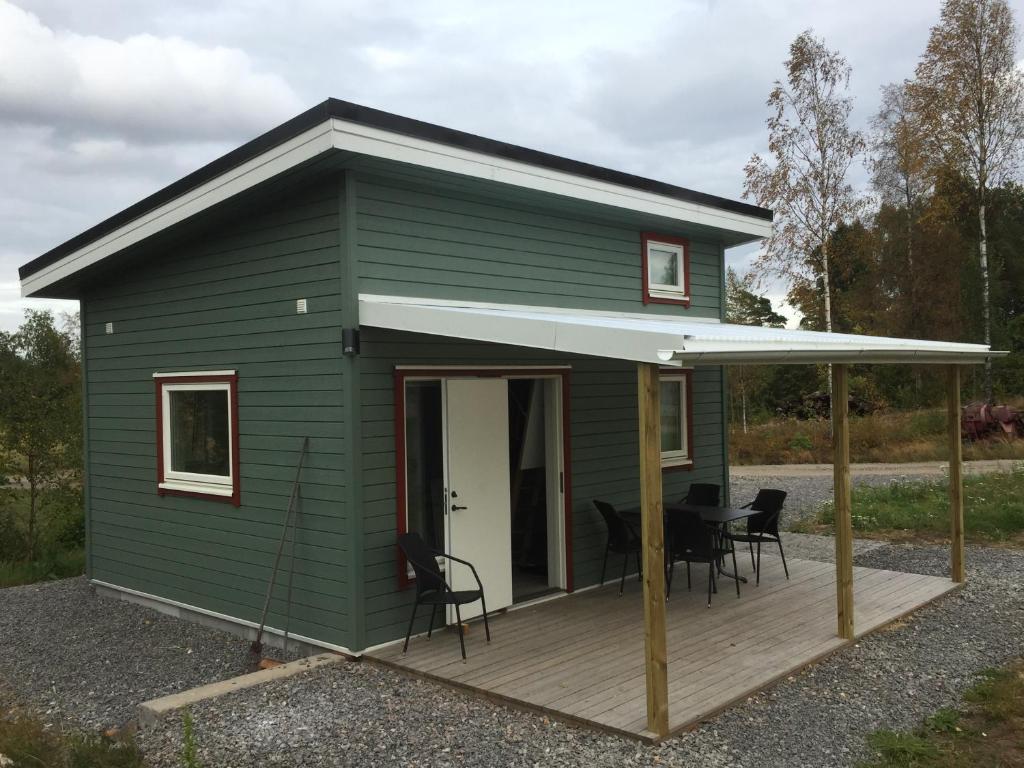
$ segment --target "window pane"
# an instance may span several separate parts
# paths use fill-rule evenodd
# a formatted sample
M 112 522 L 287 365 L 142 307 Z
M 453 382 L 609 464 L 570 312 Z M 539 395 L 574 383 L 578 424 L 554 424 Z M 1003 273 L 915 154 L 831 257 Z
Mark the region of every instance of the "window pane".
M 175 471 L 228 477 L 230 473 L 230 455 L 228 405 L 228 392 L 223 390 L 172 390 L 169 394 L 170 403 L 171 469 Z
M 406 383 L 406 477 L 407 531 L 420 533 L 430 547 L 444 549 L 444 536 L 443 521 L 444 503 L 441 381 L 411 381 Z
M 682 415 L 681 387 L 679 381 L 664 381 L 660 383 L 661 433 L 661 452 L 683 450 Z
M 679 274 L 679 261 L 677 252 L 651 246 L 648 251 L 649 279 L 650 283 L 663 285 L 682 286 Z

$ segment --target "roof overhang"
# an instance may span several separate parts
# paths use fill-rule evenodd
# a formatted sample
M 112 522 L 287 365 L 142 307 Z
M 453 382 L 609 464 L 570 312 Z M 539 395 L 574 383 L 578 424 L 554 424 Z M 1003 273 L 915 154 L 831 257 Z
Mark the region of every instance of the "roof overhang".
M 23 266 L 19 271 L 23 296 L 41 295 L 52 285 L 213 206 L 329 152 L 341 151 L 403 163 L 671 219 L 728 233 L 730 246 L 770 236 L 772 212 L 755 206 L 437 126 L 345 102 L 331 99 L 217 160 Z
M 788 364 L 849 363 L 975 364 L 1006 352 L 992 352 L 986 345 L 904 339 L 733 325 L 707 319 L 439 300 L 408 297 L 359 295 L 360 325 L 403 331 L 677 367 L 704 364 Z

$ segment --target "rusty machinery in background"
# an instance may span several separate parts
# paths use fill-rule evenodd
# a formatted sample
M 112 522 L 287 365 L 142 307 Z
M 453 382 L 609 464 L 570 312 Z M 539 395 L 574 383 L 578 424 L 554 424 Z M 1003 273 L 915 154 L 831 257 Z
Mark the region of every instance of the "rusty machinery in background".
M 982 402 L 972 402 L 963 407 L 961 417 L 961 427 L 963 439 L 969 441 L 1001 439 L 1013 439 L 1024 436 L 1024 416 L 1018 409 L 1004 405 L 992 405 Z

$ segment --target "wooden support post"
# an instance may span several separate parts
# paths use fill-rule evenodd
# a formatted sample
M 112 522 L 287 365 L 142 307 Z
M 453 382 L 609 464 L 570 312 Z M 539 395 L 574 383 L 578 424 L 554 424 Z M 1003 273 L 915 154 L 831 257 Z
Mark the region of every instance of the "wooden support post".
M 665 601 L 664 530 L 661 459 L 659 366 L 640 362 L 638 366 L 638 387 L 640 483 L 645 651 L 648 729 L 659 737 L 668 736 L 668 700 Z
M 834 493 L 838 635 L 845 639 L 854 639 L 853 572 L 853 540 L 852 529 L 848 407 L 848 366 L 835 363 L 832 367 L 832 402 L 834 469 Z
M 951 530 L 951 579 L 959 583 L 965 582 L 964 547 L 964 519 L 962 473 L 961 415 L 960 396 L 960 369 L 956 364 L 948 366 L 947 393 L 947 418 L 949 457 L 949 487 Z

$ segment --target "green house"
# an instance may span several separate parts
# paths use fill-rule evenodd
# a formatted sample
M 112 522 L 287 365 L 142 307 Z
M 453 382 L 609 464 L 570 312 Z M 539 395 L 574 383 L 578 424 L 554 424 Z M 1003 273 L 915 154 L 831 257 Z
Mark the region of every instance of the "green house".
M 631 507 L 641 501 L 637 366 L 660 366 L 660 475 L 665 498 L 681 498 L 694 481 L 728 486 L 724 364 L 731 362 L 886 361 L 961 362 L 982 347 L 742 328 L 723 324 L 724 249 L 768 236 L 773 215 L 768 210 L 330 99 L 165 188 L 25 265 L 20 272 L 24 295 L 80 299 L 83 341 L 88 576 L 97 587 L 183 615 L 252 631 L 259 620 L 297 476 L 295 534 L 284 549 L 270 607 L 268 632 L 354 654 L 404 636 L 413 598 L 411 572 L 396 548 L 396 534 L 409 530 L 478 566 L 491 611 L 593 587 L 602 576 L 607 532 L 592 500 Z M 456 587 L 468 574 L 454 567 L 447 576 Z M 617 578 L 623 560 L 612 558 L 608 575 Z

